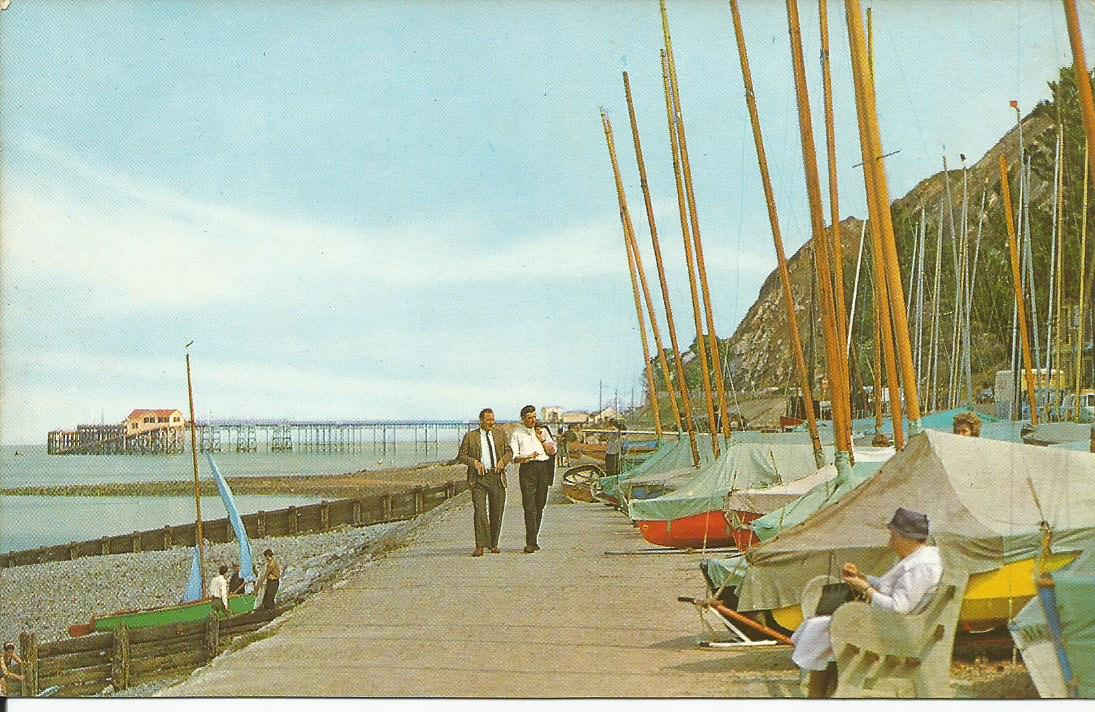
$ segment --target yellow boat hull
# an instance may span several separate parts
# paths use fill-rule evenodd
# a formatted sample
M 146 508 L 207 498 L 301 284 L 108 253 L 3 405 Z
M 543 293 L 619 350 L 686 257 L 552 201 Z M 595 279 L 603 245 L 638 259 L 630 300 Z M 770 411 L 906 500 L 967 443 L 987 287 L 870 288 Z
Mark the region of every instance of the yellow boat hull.
M 1027 559 L 1007 565 L 998 570 L 971 575 L 959 614 L 959 623 L 968 629 L 980 630 L 1001 625 L 1014 616 L 1036 593 L 1034 578 L 1036 559 Z M 772 610 L 772 615 L 776 623 L 788 630 L 794 630 L 802 623 L 803 618 L 800 606 L 796 605 Z M 1079 551 L 1051 555 L 1045 562 L 1046 571 L 1051 573 L 1061 569 L 1076 559 Z

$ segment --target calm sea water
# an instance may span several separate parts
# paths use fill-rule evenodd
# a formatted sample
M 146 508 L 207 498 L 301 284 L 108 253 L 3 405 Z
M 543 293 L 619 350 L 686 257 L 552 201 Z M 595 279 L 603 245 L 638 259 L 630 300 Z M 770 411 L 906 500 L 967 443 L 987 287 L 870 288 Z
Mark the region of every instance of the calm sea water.
M 192 497 L 71 497 L 7 496 L 0 498 L 0 551 L 12 551 L 192 522 L 194 518 L 194 502 Z M 193 481 L 192 461 L 189 452 L 176 455 L 47 455 L 45 445 L 0 446 L 0 488 L 55 485 L 153 481 Z M 449 460 L 456 455 L 459 433 L 443 433 L 436 446 L 400 442 L 393 448 L 389 441 L 387 450 L 366 446 L 354 453 L 214 453 L 218 467 L 226 477 L 335 474 Z M 242 514 L 320 501 L 318 497 L 241 495 L 235 498 Z M 212 519 L 226 516 L 223 505 L 218 497 L 202 497 L 203 518 Z M 211 477 L 204 454 L 199 457 L 199 475 L 203 480 Z

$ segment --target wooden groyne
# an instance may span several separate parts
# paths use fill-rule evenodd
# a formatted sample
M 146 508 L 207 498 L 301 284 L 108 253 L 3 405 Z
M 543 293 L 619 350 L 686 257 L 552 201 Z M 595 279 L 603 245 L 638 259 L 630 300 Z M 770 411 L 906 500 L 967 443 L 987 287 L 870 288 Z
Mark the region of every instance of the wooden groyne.
M 288 536 L 303 533 L 327 531 L 343 525 L 362 526 L 410 519 L 435 507 L 467 489 L 466 480 L 460 479 L 431 487 L 418 486 L 398 492 L 321 502 L 315 504 L 243 515 L 242 519 L 249 537 Z M 196 524 L 183 524 L 83 541 L 0 554 L 0 568 L 68 560 L 91 556 L 170 549 L 194 544 Z M 233 541 L 235 536 L 227 517 L 203 522 L 203 536 L 212 543 Z
M 230 646 L 234 640 L 263 626 L 293 606 L 294 602 L 271 610 L 260 610 L 226 619 L 210 618 L 205 622 L 129 630 L 125 625 L 114 631 L 97 633 L 83 637 L 40 644 L 35 633 L 23 633 L 20 637 L 23 682 L 8 681 L 9 695 L 31 697 L 53 686 L 60 686 L 59 697 L 93 696 L 108 686 L 118 691 L 152 679 L 185 673 L 207 663 Z

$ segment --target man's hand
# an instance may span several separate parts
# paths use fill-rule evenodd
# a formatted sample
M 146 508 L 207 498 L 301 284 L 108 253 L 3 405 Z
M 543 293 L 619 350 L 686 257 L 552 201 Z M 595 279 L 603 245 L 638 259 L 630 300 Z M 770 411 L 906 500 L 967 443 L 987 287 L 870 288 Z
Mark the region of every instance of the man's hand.
M 475 469 L 480 476 L 486 473 L 486 469 L 483 463 L 478 460 L 473 461 Z
M 853 563 L 848 562 L 843 565 L 842 570 L 842 577 L 859 577 L 860 573 L 857 566 Z

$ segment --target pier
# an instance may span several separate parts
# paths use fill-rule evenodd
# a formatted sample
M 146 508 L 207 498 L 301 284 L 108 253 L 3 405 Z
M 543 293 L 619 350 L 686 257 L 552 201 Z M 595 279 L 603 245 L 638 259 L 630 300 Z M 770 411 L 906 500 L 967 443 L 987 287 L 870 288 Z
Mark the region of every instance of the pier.
M 354 453 L 370 451 L 385 455 L 396 452 L 398 448 L 439 448 L 444 433 L 458 436 L 478 425 L 474 420 L 336 420 L 332 421 L 234 420 L 196 421 L 195 427 L 199 452 L 275 453 Z M 190 450 L 188 428 L 162 427 L 131 435 L 126 434 L 124 424 L 112 425 L 79 425 L 75 431 L 53 430 L 47 436 L 47 453 L 60 455 L 69 454 L 93 455 L 116 454 L 175 454 Z

